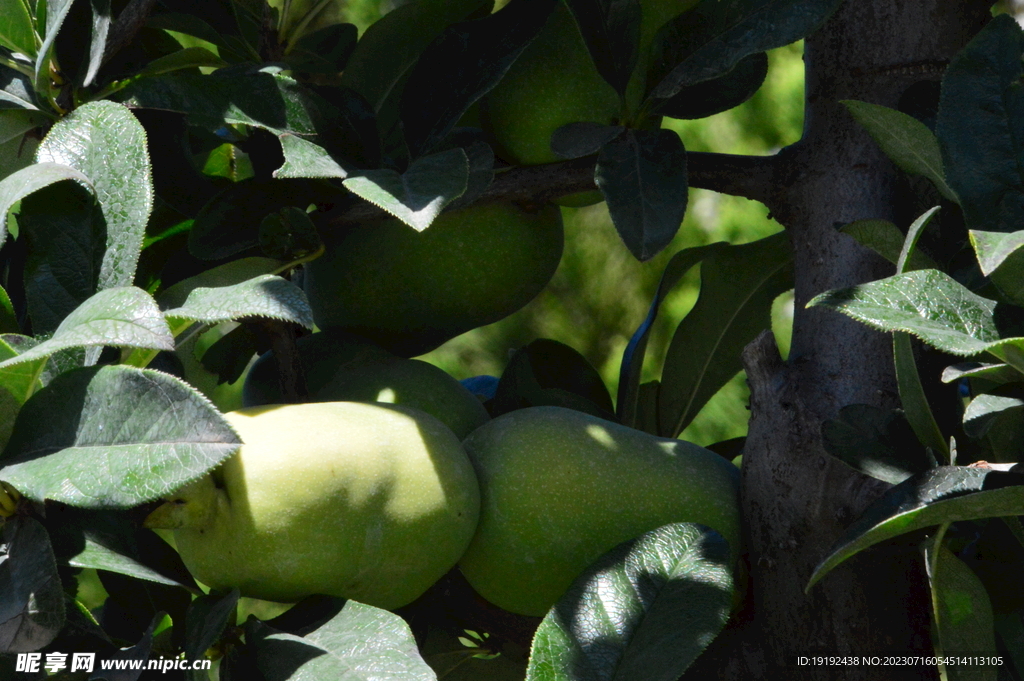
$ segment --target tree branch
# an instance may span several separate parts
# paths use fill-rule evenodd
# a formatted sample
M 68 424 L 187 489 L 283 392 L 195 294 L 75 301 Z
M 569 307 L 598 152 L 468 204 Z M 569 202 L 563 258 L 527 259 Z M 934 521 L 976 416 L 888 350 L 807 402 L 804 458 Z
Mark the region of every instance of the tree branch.
M 497 173 L 493 182 L 471 205 L 500 202 L 543 204 L 562 196 L 595 190 L 594 173 L 596 159 L 594 156 L 537 166 L 514 167 Z M 777 189 L 776 170 L 781 166 L 780 156 L 747 156 L 710 153 L 688 153 L 688 170 L 690 186 L 753 199 L 768 205 Z M 358 223 L 388 217 L 385 211 L 365 201 L 360 201 L 335 208 L 323 217 L 334 226 Z

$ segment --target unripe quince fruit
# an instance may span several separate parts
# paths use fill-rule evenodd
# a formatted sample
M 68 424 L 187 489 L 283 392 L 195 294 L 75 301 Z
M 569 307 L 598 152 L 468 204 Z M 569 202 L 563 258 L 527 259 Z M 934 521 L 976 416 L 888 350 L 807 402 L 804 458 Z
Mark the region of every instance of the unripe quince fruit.
M 303 282 L 317 326 L 325 330 L 346 330 L 364 337 L 401 357 L 422 355 L 461 333 L 502 319 L 530 302 L 547 284 L 557 268 L 563 250 L 563 233 L 560 209 L 549 205 L 532 212 L 511 204 L 495 203 L 444 213 L 421 233 L 394 218 L 333 231 L 324 231 L 325 254 L 307 265 Z
M 297 349 L 311 402 L 357 401 L 390 403 L 421 410 L 442 421 L 460 440 L 488 420 L 489 415 L 479 399 L 458 381 L 439 368 L 424 361 L 399 358 L 372 344 L 347 334 L 321 332 L 297 339 Z M 278 380 L 278 364 L 272 351 L 261 356 L 251 367 L 242 392 L 242 399 L 245 407 L 283 402 Z
M 240 410 L 225 415 L 245 444 L 218 469 L 180 490 L 146 519 L 149 527 L 174 529 L 175 543 L 187 567 L 199 581 L 219 590 L 237 587 L 243 596 L 292 603 L 312 594 L 334 595 L 393 610 L 414 600 L 454 565 L 470 540 L 478 519 L 479 491 L 471 464 L 456 437 L 441 423 L 418 410 L 350 402 L 269 406 Z
M 532 407 L 510 412 L 485 424 L 463 441 L 481 484 L 481 514 L 478 529 L 460 564 L 463 574 L 480 595 L 503 609 L 526 615 L 543 616 L 584 569 L 608 550 L 645 532 L 673 522 L 694 522 L 712 527 L 728 540 L 734 560 L 738 556 L 740 539 L 739 472 L 729 461 L 695 444 L 655 436 L 580 412 L 557 407 Z

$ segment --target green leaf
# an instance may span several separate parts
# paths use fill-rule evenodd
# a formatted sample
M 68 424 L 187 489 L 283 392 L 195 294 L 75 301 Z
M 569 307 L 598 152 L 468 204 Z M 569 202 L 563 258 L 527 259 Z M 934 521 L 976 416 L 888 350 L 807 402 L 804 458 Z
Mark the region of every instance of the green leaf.
M 634 333 L 623 354 L 620 371 L 617 405 L 617 416 L 622 424 L 657 434 L 657 428 L 650 430 L 641 427 L 639 418 L 644 412 L 639 407 L 640 383 L 649 337 L 662 303 L 687 272 L 715 251 L 726 248 L 727 244 L 722 242 L 703 246 L 684 249 L 673 255 L 666 266 L 647 316 Z M 657 386 L 654 391 L 656 399 Z
M 659 394 L 659 428 L 663 436 L 675 437 L 690 423 L 707 401 L 742 368 L 740 358 L 741 350 L 762 331 L 771 328 L 771 307 L 776 297 L 792 288 L 792 258 L 788 234 L 782 232 L 746 245 L 724 247 L 711 253 L 701 265 L 701 289 L 697 302 L 677 328 L 666 353 Z
M 180 307 L 168 310 L 164 314 L 169 319 L 175 320 L 175 326 L 179 326 L 177 319 L 210 324 L 234 320 L 244 317 L 262 317 L 290 322 L 312 329 L 313 325 L 312 314 L 304 292 L 294 284 L 281 277 L 267 274 L 233 285 L 213 288 L 197 287 L 190 292 L 184 304 Z
M 39 378 L 47 363 L 47 357 L 42 357 L 23 363 L 8 363 L 7 361 L 21 353 L 26 352 L 38 343 L 35 339 L 25 336 L 12 335 L 0 336 L 0 361 L 4 366 L 0 367 L 0 386 L 16 399 L 18 406 L 22 405 L 41 385 Z
M 273 273 L 282 264 L 274 259 L 259 257 L 251 257 L 232 261 L 208 270 L 177 283 L 158 295 L 158 302 L 163 310 L 183 306 L 191 292 L 201 287 L 213 288 L 231 286 L 242 283 L 259 276 Z
M 153 206 L 153 186 L 145 132 L 135 117 L 123 106 L 107 101 L 84 104 L 55 124 L 38 149 L 37 160 L 42 163 L 50 162 L 73 168 L 89 179 L 89 187 L 94 191 L 106 221 L 107 247 L 99 277 L 99 289 L 132 284 L 149 216 Z
M 851 222 L 841 228 L 842 232 L 849 235 L 862 245 L 874 251 L 895 265 L 898 261 L 905 241 L 905 236 L 894 223 L 886 220 L 879 220 L 869 219 Z M 915 249 L 911 253 L 903 271 L 912 271 L 924 269 L 939 269 L 934 261 L 919 250 Z
M 913 334 L 932 346 L 955 355 L 967 356 L 983 352 L 999 341 L 1000 336 L 995 317 L 996 303 L 973 293 L 944 273 L 936 270 L 919 270 L 844 289 L 829 291 L 818 296 L 808 303 L 808 307 L 819 305 L 829 307 L 882 331 L 901 331 Z
M 1022 141 L 1020 132 L 1024 116 L 1024 106 L 1021 57 L 1024 52 L 1024 34 L 1010 15 L 1000 15 L 993 18 L 950 63 L 944 75 L 936 129 L 942 151 L 947 180 L 959 198 L 968 228 L 992 232 L 1015 232 L 1024 221 L 1024 175 L 1019 162 Z
M 555 0 L 513 0 L 497 12 L 451 26 L 442 32 L 423 52 L 411 70 L 402 92 L 399 107 L 405 138 L 410 154 L 414 158 L 434 150 L 445 138 L 469 107 L 494 87 L 540 30 L 555 6 Z
M 13 333 L 18 333 L 20 328 L 12 302 L 4 289 L 0 286 L 0 334 Z
M 841 100 L 860 125 L 865 128 L 887 156 L 900 168 L 908 173 L 921 176 L 930 180 L 944 197 L 958 203 L 958 198 L 946 181 L 938 139 L 930 129 L 915 118 L 897 110 L 857 100 Z
M 247 639 L 255 644 L 257 664 L 267 681 L 322 681 L 326 679 L 341 681 L 398 681 L 432 681 L 437 678 L 420 656 L 410 629 L 403 619 L 392 613 L 353 601 L 348 601 L 337 616 L 304 637 L 277 632 L 253 619 L 247 625 Z
M 48 507 L 45 523 L 49 532 L 58 564 L 78 568 L 98 569 L 164 585 L 180 587 L 199 593 L 198 587 L 176 551 L 153 531 L 138 527 L 125 512 L 105 511 L 91 511 L 69 507 Z
M 27 308 L 35 336 L 51 335 L 64 319 L 96 292 L 98 280 L 107 246 L 106 226 L 100 206 L 93 195 L 74 182 L 62 182 L 42 189 L 24 198 L 19 211 L 19 228 L 27 249 L 23 278 Z
M 159 372 L 115 365 L 77 369 L 58 376 L 26 403 L 18 416 L 11 440 L 1 460 L 0 477 L 33 500 L 50 499 L 82 508 L 129 508 L 168 495 L 220 464 L 240 446 L 238 437 L 215 408 L 183 381 Z
M 898 410 L 884 410 L 867 404 L 853 404 L 841 408 L 836 418 L 825 421 L 822 425 L 823 445 L 828 452 L 853 468 L 882 481 L 897 485 L 915 474 L 926 471 L 933 465 L 902 412 Z
M 179 70 L 203 67 L 224 67 L 228 64 L 214 53 L 203 47 L 188 47 L 176 52 L 160 57 L 149 62 L 132 78 L 143 77 L 154 77 Z
M 768 71 L 768 59 L 766 53 L 760 52 L 743 58 L 730 71 L 714 79 L 685 87 L 671 98 L 659 101 L 655 108 L 655 113 L 677 119 L 701 119 L 734 108 L 751 98 L 765 81 Z
M 969 233 L 981 270 L 1011 302 L 1017 305 L 1024 305 L 1024 250 L 1024 231 L 1017 231 L 1009 233 L 972 230 Z
M 92 23 L 90 35 L 90 42 L 82 85 L 87 87 L 93 85 L 103 61 L 107 48 L 107 39 L 112 21 L 111 0 L 91 0 L 90 4 Z
M 51 65 L 56 38 L 71 7 L 73 0 L 36 0 L 37 5 L 45 3 L 45 30 L 42 34 L 42 43 L 36 54 L 34 79 L 36 84 L 36 91 L 45 92 L 49 90 L 49 69 Z
M 25 133 L 45 123 L 46 119 L 40 113 L 27 110 L 5 110 L 0 106 L 0 145 L 17 138 L 21 138 Z
M 239 596 L 238 590 L 234 589 L 221 597 L 213 594 L 200 596 L 190 603 L 186 616 L 184 653 L 186 659 L 195 660 L 203 659 L 207 650 L 217 643 L 229 625 L 233 625 Z M 186 670 L 186 681 L 209 681 L 209 671 L 200 671 Z
M 598 72 L 623 98 L 638 58 L 642 9 L 639 0 L 566 0 Z
M 129 85 L 114 97 L 130 107 L 162 109 L 187 114 L 191 124 L 213 130 L 226 125 L 248 125 L 268 130 L 278 135 L 289 133 L 308 136 L 316 133 L 314 122 L 317 112 L 313 97 L 293 79 L 279 74 L 262 71 L 240 73 L 237 68 L 221 70 L 208 76 L 179 73 L 142 79 Z
M 93 191 L 90 179 L 74 168 L 55 163 L 42 162 L 31 165 L 12 174 L 0 181 L 0 246 L 6 239 L 6 223 L 8 214 L 11 208 L 25 197 L 43 188 L 64 180 L 72 180 Z
M 5 558 L 0 564 L 0 652 L 9 653 L 38 651 L 48 645 L 63 628 L 65 620 L 64 595 L 49 538 L 43 526 L 32 517 L 16 516 L 3 524 L 0 530 L 0 554 Z
M 31 14 L 26 0 L 0 0 L 0 45 L 31 58 L 36 56 L 37 39 Z
M 929 577 L 934 607 L 933 614 L 937 634 L 936 655 L 941 656 L 948 654 L 993 657 L 997 656 L 992 605 L 985 586 L 976 574 L 948 548 L 929 546 L 925 552 L 926 562 L 935 570 Z M 996 681 L 999 667 L 992 665 L 976 665 L 940 664 L 939 669 L 945 672 L 945 678 L 951 681 L 971 680 Z M 935 550 L 939 552 L 936 561 Z
M 0 110 L 13 110 L 34 111 L 43 116 L 50 115 L 38 110 L 35 101 L 35 91 L 31 80 L 19 72 L 5 66 L 0 66 Z
M 448 25 L 461 21 L 484 6 L 494 4 L 489 0 L 447 0 L 440 3 L 414 2 L 398 6 L 367 28 L 357 45 L 342 75 L 342 84 L 359 92 L 378 112 L 389 95 L 426 48 Z
M 966 362 L 949 366 L 944 369 L 941 378 L 942 382 L 949 383 L 965 378 L 976 380 L 980 379 L 997 386 L 1009 383 L 1024 381 L 1024 374 L 1007 364 L 988 364 L 976 362 Z
M 1024 399 L 987 394 L 981 394 L 972 400 L 965 410 L 963 416 L 964 432 L 973 439 L 982 440 L 987 444 L 991 454 L 987 457 L 990 462 L 1017 462 L 1024 451 Z
M 648 96 L 660 99 L 671 98 L 687 86 L 710 80 L 729 72 L 746 56 L 789 44 L 810 34 L 842 4 L 842 0 L 735 0 L 728 2 L 702 2 L 662 27 L 652 46 L 653 56 L 648 81 L 653 87 Z
M 21 354 L 0 363 L 0 368 L 46 357 L 62 350 L 75 347 L 104 346 L 145 348 L 161 350 L 174 350 L 174 342 L 168 325 L 152 297 L 144 291 L 135 287 L 119 287 L 101 291 L 88 299 L 64 320 L 51 337 Z
M 285 159 L 284 164 L 273 173 L 274 178 L 347 178 L 349 173 L 328 151 L 321 146 L 303 138 L 290 134 L 285 134 L 280 137 L 283 154 Z
M 557 156 L 567 159 L 580 158 L 598 153 L 603 146 L 619 137 L 625 130 L 624 126 L 602 124 L 591 122 L 576 122 L 564 125 L 556 129 L 551 137 L 550 146 L 553 153 Z
M 623 681 L 676 681 L 723 628 L 729 615 L 733 583 L 729 565 L 729 545 L 717 532 L 691 522 L 663 526 L 616 547 L 585 570 L 546 616 L 535 634 L 526 681 L 595 681 L 612 678 Z
M 899 535 L 944 523 L 1020 514 L 1024 506 L 1024 475 L 988 469 L 956 466 L 940 466 L 918 474 L 891 488 L 869 506 L 832 546 L 827 556 L 815 569 L 805 590 L 809 591 L 812 586 L 838 565 L 866 548 Z
M 601 376 L 581 354 L 572 347 L 550 339 L 537 339 L 516 351 L 509 361 L 498 383 L 494 397 L 488 409 L 493 417 L 528 406 L 560 406 L 591 414 L 607 420 L 615 420 L 611 398 Z
M 900 398 L 907 418 L 921 442 L 935 451 L 949 457 L 949 451 L 945 438 L 934 417 L 920 378 L 913 352 L 909 334 L 897 332 L 893 334 L 894 360 Z M 907 263 L 916 249 L 917 241 L 938 210 L 937 206 L 922 214 L 909 228 L 907 236 L 896 264 L 897 275 L 905 272 Z
M 679 228 L 686 210 L 688 194 L 686 151 L 678 135 L 670 130 L 630 130 L 601 147 L 595 171 L 595 181 L 605 198 L 613 222 L 624 243 L 638 260 L 645 261 L 655 256 L 671 242 Z
M 419 232 L 426 230 L 444 208 L 466 191 L 469 175 L 469 161 L 464 149 L 456 148 L 417 159 L 403 174 L 387 169 L 364 171 L 361 175 L 343 180 L 344 186 L 355 194 L 388 212 Z

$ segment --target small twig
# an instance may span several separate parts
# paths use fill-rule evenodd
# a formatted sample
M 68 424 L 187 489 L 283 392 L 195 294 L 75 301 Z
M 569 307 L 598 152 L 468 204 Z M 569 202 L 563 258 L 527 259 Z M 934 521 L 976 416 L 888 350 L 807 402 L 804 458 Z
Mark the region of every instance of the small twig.
M 268 338 L 273 355 L 277 362 L 279 385 L 283 402 L 289 404 L 306 402 L 308 398 L 308 388 L 304 371 L 301 364 L 296 342 L 295 325 L 278 320 L 262 318 L 252 320 L 256 328 Z

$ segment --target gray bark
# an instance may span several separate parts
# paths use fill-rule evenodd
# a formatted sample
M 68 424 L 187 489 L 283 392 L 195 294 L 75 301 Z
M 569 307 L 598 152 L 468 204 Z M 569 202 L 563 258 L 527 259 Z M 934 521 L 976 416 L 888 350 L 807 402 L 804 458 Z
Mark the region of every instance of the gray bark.
M 796 259 L 794 336 L 789 361 L 783 364 L 769 335 L 748 346 L 744 359 L 752 392 L 750 429 L 744 454 L 742 497 L 752 596 L 738 623 L 727 631 L 704 664 L 714 662 L 719 678 L 854 679 L 902 679 L 935 678 L 935 670 L 924 667 L 795 667 L 792 657 L 815 652 L 844 655 L 931 653 L 928 588 L 913 537 L 865 553 L 836 570 L 804 595 L 809 576 L 847 525 L 888 486 L 856 472 L 827 455 L 821 443 L 821 424 L 849 404 L 860 403 L 889 408 L 899 405 L 892 363 L 892 338 L 826 309 L 804 309 L 806 302 L 823 291 L 878 279 L 892 274 L 892 267 L 836 230 L 837 226 L 862 218 L 895 219 L 897 172 L 839 102 L 855 98 L 895 108 L 904 89 L 920 80 L 938 80 L 949 59 L 988 21 L 990 4 L 973 0 L 852 0 L 806 43 L 807 83 L 806 123 L 803 140 L 780 154 L 775 174 L 776 188 L 768 206 L 790 234 Z

